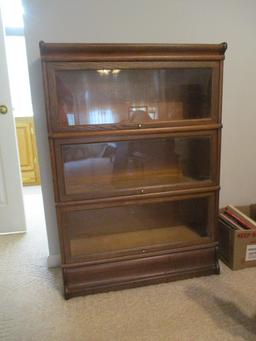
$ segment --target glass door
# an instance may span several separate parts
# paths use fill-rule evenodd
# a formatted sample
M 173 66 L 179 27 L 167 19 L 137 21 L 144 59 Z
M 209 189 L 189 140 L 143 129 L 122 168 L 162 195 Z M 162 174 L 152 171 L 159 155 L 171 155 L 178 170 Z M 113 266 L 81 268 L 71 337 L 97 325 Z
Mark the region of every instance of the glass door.
M 120 63 L 103 64 L 87 63 L 66 63 L 61 66 L 56 63 L 52 63 L 50 69 L 50 80 L 53 90 L 50 94 L 52 116 L 50 120 L 54 130 L 66 130 L 93 129 L 111 129 L 144 128 L 155 126 L 162 126 L 199 123 L 206 120 L 216 120 L 218 94 L 216 92 L 218 77 L 217 63 L 205 63 L 203 68 L 200 63 L 193 62 L 171 63 Z
M 208 242 L 215 237 L 213 235 L 214 216 L 214 194 L 195 197 L 175 199 L 162 198 L 149 203 L 137 202 L 124 205 L 120 203 L 115 206 L 89 209 L 85 207 L 74 208 L 62 208 L 60 216 L 64 229 L 64 242 L 67 252 L 69 260 L 75 261 L 82 258 L 91 258 L 122 253 L 145 253 L 151 250 L 162 248 L 188 246 Z
M 56 149 L 58 161 L 57 166 L 59 189 L 62 200 L 88 199 L 88 198 L 145 193 L 183 188 L 190 188 L 211 185 L 216 182 L 216 166 L 214 166 L 214 159 L 216 143 L 216 135 L 212 133 L 198 134 L 194 133 L 186 136 L 179 134 L 162 136 L 152 138 L 139 136 L 120 140 L 113 139 L 109 141 L 87 143 L 85 139 L 79 140 L 61 140 L 57 141 Z

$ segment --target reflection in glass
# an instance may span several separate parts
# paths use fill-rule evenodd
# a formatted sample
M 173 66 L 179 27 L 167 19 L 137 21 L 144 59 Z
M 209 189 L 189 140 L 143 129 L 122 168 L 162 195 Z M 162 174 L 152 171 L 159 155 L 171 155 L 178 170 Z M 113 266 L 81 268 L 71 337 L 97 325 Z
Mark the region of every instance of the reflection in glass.
M 56 79 L 58 106 L 58 125 L 62 127 L 77 125 L 94 125 L 139 123 L 171 121 L 175 120 L 207 118 L 211 113 L 211 94 L 212 70 L 205 68 L 188 68 L 186 69 L 134 69 L 128 70 L 112 69 L 56 71 Z M 73 113 L 74 120 L 69 121 L 69 113 Z
M 63 213 L 63 220 L 65 223 L 70 242 L 71 257 L 76 257 L 135 248 L 142 248 L 172 244 L 181 244 L 197 243 L 210 236 L 212 220 L 209 216 L 211 200 L 208 196 L 203 198 L 189 199 L 172 202 L 150 203 L 97 209 L 73 211 Z
M 162 138 L 99 143 L 81 144 L 71 144 L 62 146 L 62 150 L 64 162 L 64 169 L 65 191 L 66 195 L 73 194 L 84 194 L 88 196 L 95 194 L 100 195 L 106 195 L 118 190 L 135 190 L 142 187 L 153 186 L 181 184 L 209 180 L 210 176 L 210 137 L 190 137 Z

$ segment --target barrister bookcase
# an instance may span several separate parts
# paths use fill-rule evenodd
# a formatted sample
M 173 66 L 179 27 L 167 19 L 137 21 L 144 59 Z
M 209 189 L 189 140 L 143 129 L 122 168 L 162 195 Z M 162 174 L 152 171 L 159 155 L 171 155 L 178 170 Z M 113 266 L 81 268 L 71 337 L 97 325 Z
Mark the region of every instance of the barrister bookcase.
M 41 55 L 53 179 L 62 261 L 65 298 L 75 296 L 169 281 L 203 275 L 219 273 L 217 249 L 217 223 L 220 163 L 221 115 L 223 63 L 226 44 L 179 45 L 145 44 L 57 44 L 40 42 Z

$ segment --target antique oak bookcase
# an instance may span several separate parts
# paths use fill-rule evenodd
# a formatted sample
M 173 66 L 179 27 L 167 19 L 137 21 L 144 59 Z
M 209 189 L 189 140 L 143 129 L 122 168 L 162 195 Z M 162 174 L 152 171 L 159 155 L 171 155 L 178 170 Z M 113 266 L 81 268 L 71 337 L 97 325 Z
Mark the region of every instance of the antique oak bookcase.
M 146 44 L 57 44 L 40 42 L 41 55 L 53 179 L 62 261 L 65 298 L 74 296 L 168 281 L 219 272 L 217 249 L 217 225 L 220 159 L 222 84 L 224 55 L 227 44 L 178 45 Z

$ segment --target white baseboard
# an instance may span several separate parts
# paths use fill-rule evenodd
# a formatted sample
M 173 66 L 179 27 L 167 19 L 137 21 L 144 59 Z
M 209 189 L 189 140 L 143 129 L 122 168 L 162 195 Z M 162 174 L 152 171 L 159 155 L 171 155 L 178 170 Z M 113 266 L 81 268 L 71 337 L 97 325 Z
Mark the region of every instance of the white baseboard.
M 61 256 L 59 254 L 55 254 L 53 255 L 49 255 L 47 259 L 47 264 L 49 268 L 58 267 L 61 265 Z
M 18 234 L 22 234 L 28 232 L 26 230 L 22 230 L 22 231 L 7 232 L 1 232 L 0 235 L 7 235 Z

